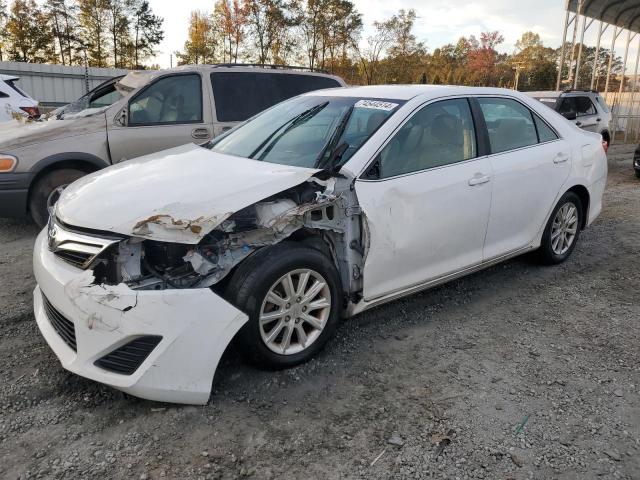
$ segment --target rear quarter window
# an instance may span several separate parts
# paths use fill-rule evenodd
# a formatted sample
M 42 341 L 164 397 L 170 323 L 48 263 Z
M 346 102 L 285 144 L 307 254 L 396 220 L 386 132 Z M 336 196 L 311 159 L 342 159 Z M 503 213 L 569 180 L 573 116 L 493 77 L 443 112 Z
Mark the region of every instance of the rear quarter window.
M 211 79 L 214 95 L 217 120 L 223 122 L 232 122 L 243 121 L 268 108 L 282 101 L 307 92 L 322 89 L 340 87 L 339 82 L 332 78 L 312 75 L 296 74 L 248 72 L 212 72 Z
M 16 85 L 14 80 L 9 80 L 4 82 L 7 84 L 7 85 L 21 96 L 26 98 L 29 96 Z

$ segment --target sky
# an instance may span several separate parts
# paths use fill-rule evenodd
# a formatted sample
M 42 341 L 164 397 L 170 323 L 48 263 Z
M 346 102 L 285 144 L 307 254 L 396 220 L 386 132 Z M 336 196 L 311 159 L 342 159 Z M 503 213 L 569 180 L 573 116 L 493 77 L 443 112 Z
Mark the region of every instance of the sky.
M 454 42 L 461 36 L 475 35 L 477 38 L 481 32 L 497 30 L 504 36 L 505 41 L 498 50 L 511 54 L 516 42 L 525 31 L 537 32 L 546 46 L 555 47 L 560 46 L 565 13 L 563 0 L 353 0 L 359 12 L 363 14 L 364 31 L 363 38 L 372 31 L 372 22 L 387 19 L 402 8 L 416 10 L 418 16 L 414 30 L 418 39 L 425 42 L 430 51 L 444 44 Z M 212 11 L 215 0 L 150 0 L 153 11 L 164 18 L 165 39 L 159 47 L 155 62 L 162 67 L 169 67 L 171 53 L 182 49 L 187 36 L 187 28 L 190 12 L 194 10 Z M 595 45 L 595 36 L 598 24 L 595 22 L 584 38 L 587 45 Z M 629 63 L 633 62 L 639 43 L 635 40 L 629 51 Z M 619 56 L 623 54 L 623 39 L 619 38 L 616 51 Z M 603 38 L 603 46 L 608 47 L 611 41 L 609 32 Z

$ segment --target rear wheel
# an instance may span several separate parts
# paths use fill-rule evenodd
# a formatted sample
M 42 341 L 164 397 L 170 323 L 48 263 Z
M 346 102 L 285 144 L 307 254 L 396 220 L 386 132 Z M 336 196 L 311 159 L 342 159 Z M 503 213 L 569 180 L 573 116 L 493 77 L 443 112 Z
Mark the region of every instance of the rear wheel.
M 542 262 L 546 264 L 558 264 L 563 262 L 569 257 L 576 245 L 580 232 L 583 215 L 583 207 L 579 197 L 574 192 L 568 192 L 563 195 L 553 211 L 545 228 L 542 239 L 540 248 L 538 253 Z
M 337 325 L 341 300 L 341 292 L 338 275 L 332 261 L 318 250 L 289 243 L 284 243 L 259 251 L 238 267 L 226 289 L 226 296 L 229 301 L 249 316 L 249 320 L 236 336 L 236 343 L 243 357 L 259 367 L 274 369 L 288 368 L 307 361 L 319 352 L 333 334 Z
M 32 188 L 29 199 L 29 209 L 32 218 L 37 225 L 42 228 L 47 223 L 49 214 L 47 206 L 55 204 L 64 188 L 71 183 L 87 173 L 76 169 L 59 169 L 48 173 L 38 179 Z

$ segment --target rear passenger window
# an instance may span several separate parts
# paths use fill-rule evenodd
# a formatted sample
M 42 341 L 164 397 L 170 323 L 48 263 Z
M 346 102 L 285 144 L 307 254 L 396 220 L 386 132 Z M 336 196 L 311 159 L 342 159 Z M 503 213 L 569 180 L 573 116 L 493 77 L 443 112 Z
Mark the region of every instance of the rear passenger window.
M 433 103 L 423 108 L 413 115 L 399 130 L 381 152 L 379 156 L 380 173 L 378 178 L 385 178 L 451 164 L 474 158 L 476 154 L 476 143 L 474 127 L 469 105 L 467 99 L 454 99 Z
M 595 107 L 589 97 L 583 96 L 580 97 L 576 97 L 577 115 L 578 116 L 594 115 L 597 114 Z
M 537 130 L 540 144 L 541 143 L 552 141 L 557 139 L 558 137 L 554 131 L 543 121 L 538 116 L 534 114 L 534 118 Z
M 515 100 L 502 98 L 477 98 L 487 125 L 492 153 L 498 153 L 537 144 L 538 140 L 535 126 L 531 111 L 523 105 Z
M 162 78 L 141 91 L 131 102 L 129 106 L 129 126 L 144 125 L 152 125 L 190 123 L 202 122 L 202 92 L 200 75 L 195 74 L 177 75 Z
M 210 75 L 214 94 L 217 121 L 228 122 L 243 121 L 268 108 L 287 99 L 310 91 L 341 86 L 335 79 L 313 75 L 277 73 L 227 72 L 215 72 Z

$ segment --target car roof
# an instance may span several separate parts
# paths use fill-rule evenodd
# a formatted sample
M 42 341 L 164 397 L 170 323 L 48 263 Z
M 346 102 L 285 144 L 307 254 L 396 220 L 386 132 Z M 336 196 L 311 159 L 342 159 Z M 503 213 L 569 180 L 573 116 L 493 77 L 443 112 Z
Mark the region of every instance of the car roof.
M 409 100 L 417 97 L 421 97 L 425 99 L 441 97 L 451 95 L 508 95 L 517 97 L 522 95 L 518 92 L 512 90 L 500 88 L 456 86 L 444 85 L 382 85 L 350 87 L 335 89 L 320 90 L 304 93 L 308 96 L 328 96 L 351 97 L 359 97 L 394 100 Z
M 567 91 L 534 91 L 522 92 L 527 95 L 536 98 L 556 98 L 562 96 L 575 96 L 579 95 L 581 96 L 588 95 L 586 96 L 592 95 L 596 96 L 599 92 L 595 92 L 586 90 L 569 90 Z

